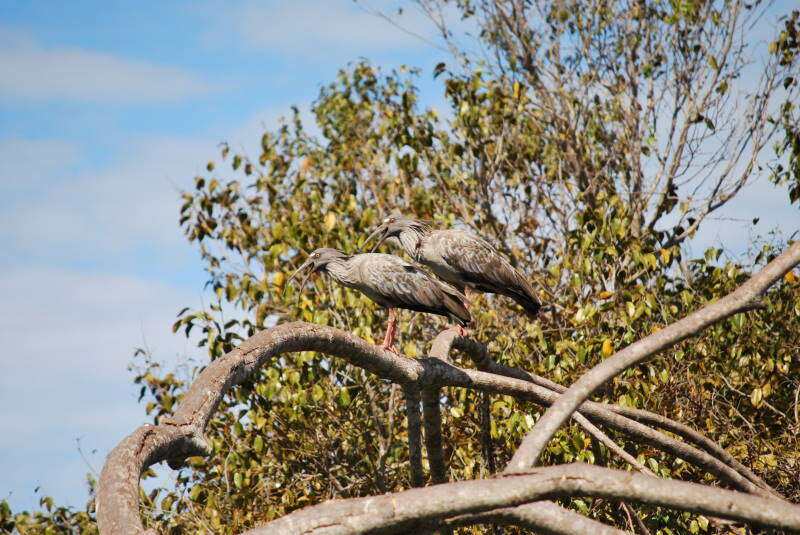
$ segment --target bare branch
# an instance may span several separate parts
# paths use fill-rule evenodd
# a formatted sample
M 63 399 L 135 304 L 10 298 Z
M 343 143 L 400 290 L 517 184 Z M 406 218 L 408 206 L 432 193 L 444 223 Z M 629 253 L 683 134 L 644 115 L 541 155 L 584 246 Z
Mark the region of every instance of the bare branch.
M 800 531 L 800 506 L 756 496 L 673 480 L 660 479 L 638 474 L 583 464 L 571 464 L 552 467 L 538 468 L 526 473 L 510 474 L 504 477 L 451 483 L 374 497 L 332 501 L 300 510 L 248 532 L 243 535 L 282 535 L 324 533 L 328 535 L 379 532 L 384 534 L 403 533 L 439 524 L 441 520 L 468 513 L 477 513 L 536 501 L 545 497 L 591 496 L 614 500 L 629 500 L 703 514 L 745 521 L 765 526 Z
M 587 401 L 581 405 L 579 412 L 594 422 L 622 432 L 635 439 L 674 455 L 704 469 L 743 491 L 783 499 L 780 495 L 754 474 L 731 456 L 719 445 L 683 424 L 643 410 Z M 448 344 L 469 356 L 479 368 L 488 370 L 493 376 L 486 377 L 467 370 L 462 371 L 470 377 L 471 383 L 462 385 L 486 391 L 490 389 L 519 398 L 528 399 L 543 405 L 551 405 L 566 388 L 545 378 L 515 368 L 502 365 L 489 358 L 486 345 L 472 339 L 459 337 L 452 330 L 441 332 L 434 342 L 439 345 L 439 352 Z M 683 443 L 638 422 L 644 421 L 668 430 L 700 445 L 705 452 Z M 516 381 L 502 381 L 497 375 L 520 380 Z
M 600 535 L 630 535 L 630 533 L 606 525 L 578 514 L 547 501 L 538 501 L 510 508 L 496 509 L 486 513 L 473 514 L 460 516 L 442 522 L 449 526 L 466 526 L 490 522 L 496 525 L 512 525 L 526 527 L 536 530 L 537 535 L 581 535 L 585 534 Z
M 599 387 L 632 366 L 644 362 L 673 345 L 734 314 L 755 308 L 764 292 L 788 271 L 800 262 L 800 242 L 796 242 L 782 254 L 762 269 L 734 292 L 651 335 L 623 349 L 600 363 L 574 383 L 550 408 L 527 435 L 506 469 L 509 472 L 520 472 L 535 464 L 544 448 L 557 430 L 586 399 Z
M 420 394 L 419 390 L 408 385 L 404 390 L 406 401 L 406 408 L 408 429 L 409 457 L 412 487 L 424 487 L 425 481 L 422 464 L 421 426 L 420 411 Z
M 447 481 L 447 470 L 445 464 L 442 446 L 442 440 L 441 427 L 442 423 L 440 405 L 441 388 L 427 388 L 422 391 L 423 413 L 423 418 L 425 434 L 425 443 L 428 461 L 430 468 L 431 480 L 433 484 L 443 483 Z

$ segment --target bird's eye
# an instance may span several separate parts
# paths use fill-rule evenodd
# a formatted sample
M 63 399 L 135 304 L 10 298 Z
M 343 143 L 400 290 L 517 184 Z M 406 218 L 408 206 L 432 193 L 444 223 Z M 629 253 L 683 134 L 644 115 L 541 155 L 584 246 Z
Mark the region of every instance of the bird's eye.
M 395 222 L 397 220 L 394 218 L 389 218 L 388 222 L 391 223 Z
M 319 258 L 320 256 L 320 254 L 319 253 L 315 253 L 314 256 L 315 258 Z

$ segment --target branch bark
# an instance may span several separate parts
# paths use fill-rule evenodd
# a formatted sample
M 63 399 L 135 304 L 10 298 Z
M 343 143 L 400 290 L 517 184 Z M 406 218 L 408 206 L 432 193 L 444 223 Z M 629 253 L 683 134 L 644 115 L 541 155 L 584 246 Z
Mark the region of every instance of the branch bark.
M 204 430 L 222 398 L 233 386 L 242 382 L 257 369 L 282 353 L 301 351 L 319 351 L 342 358 L 379 376 L 404 385 L 419 383 L 425 369 L 419 361 L 389 352 L 341 330 L 301 322 L 280 325 L 254 335 L 228 354 L 209 364 L 192 384 L 173 417 L 165 419 L 158 426 L 142 425 L 111 451 L 100 475 L 96 500 L 98 526 L 102 535 L 156 533 L 151 530 L 145 531 L 139 514 L 139 477 L 147 467 L 164 460 L 175 461 L 189 456 L 210 454 L 204 438 Z
M 444 459 L 442 444 L 442 434 L 441 427 L 442 423 L 440 405 L 441 388 L 427 388 L 422 391 L 423 415 L 425 445 L 430 468 L 431 482 L 434 484 L 439 484 L 447 481 L 447 471 Z
M 589 496 L 613 500 L 629 500 L 703 514 L 746 521 L 764 526 L 800 532 L 800 507 L 788 503 L 697 484 L 659 478 L 584 464 L 570 464 L 553 467 L 538 468 L 525 473 L 508 474 L 498 478 L 457 482 L 373 497 L 332 501 L 300 510 L 248 532 L 242 535 L 283 535 L 324 533 L 328 535 L 366 533 L 403 533 L 439 525 L 445 519 L 464 514 L 479 513 L 537 501 L 542 498 Z
M 490 522 L 496 525 L 511 525 L 525 527 L 536 530 L 537 535 L 570 535 L 581 534 L 604 535 L 632 535 L 629 533 L 588 518 L 548 501 L 539 501 L 513 507 L 497 509 L 484 513 L 465 515 L 446 520 L 444 524 L 452 527 L 461 526 L 467 526 Z
M 421 422 L 420 411 L 420 393 L 418 389 L 409 386 L 404 389 L 407 416 L 408 434 L 409 460 L 412 486 L 417 487 L 424 487 L 425 481 L 422 464 Z
M 680 429 L 711 444 L 710 451 L 702 451 L 688 444 L 681 442 L 638 422 L 634 419 L 623 416 L 610 409 L 618 406 L 585 401 L 578 410 L 591 421 L 622 432 L 635 439 L 674 455 L 704 469 L 742 491 L 782 499 L 780 495 L 764 483 L 760 485 L 741 474 L 730 464 L 715 456 L 714 452 L 718 450 L 724 452 L 723 448 L 702 435 L 679 423 L 641 410 L 636 410 L 639 417 L 648 417 L 676 429 Z M 544 378 L 530 374 L 519 369 L 501 365 L 489 358 L 486 345 L 473 339 L 459 337 L 455 332 L 448 330 L 440 334 L 436 339 L 442 347 L 446 344 L 466 354 L 481 368 L 488 369 L 490 373 L 459 369 L 460 373 L 448 373 L 448 378 L 439 380 L 453 386 L 462 386 L 490 392 L 495 392 L 533 401 L 542 405 L 552 405 L 566 388 Z M 625 412 L 627 408 L 619 407 L 621 412 Z M 725 452 L 725 458 L 733 458 Z

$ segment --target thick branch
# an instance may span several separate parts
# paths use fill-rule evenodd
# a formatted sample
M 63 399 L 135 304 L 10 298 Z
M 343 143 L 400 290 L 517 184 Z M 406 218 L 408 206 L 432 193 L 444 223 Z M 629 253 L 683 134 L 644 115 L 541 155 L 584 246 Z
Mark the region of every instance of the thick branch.
M 800 531 L 800 507 L 788 503 L 681 481 L 654 478 L 649 476 L 583 464 L 573 464 L 534 469 L 527 473 L 510 474 L 504 477 L 451 483 L 374 497 L 332 501 L 300 510 L 248 532 L 244 535 L 283 535 L 323 533 L 327 535 L 369 533 L 404 533 L 439 524 L 444 519 L 459 515 L 479 513 L 532 502 L 545 498 L 590 496 L 613 500 L 628 500 L 703 514 L 745 521 L 770 527 Z
M 96 501 L 98 526 L 103 535 L 117 534 L 124 535 L 145 533 L 139 514 L 139 476 L 149 466 L 163 460 L 172 460 L 200 454 L 208 455 L 203 435 L 206 426 L 221 399 L 233 386 L 242 382 L 261 366 L 282 353 L 301 351 L 319 351 L 342 358 L 379 376 L 405 385 L 418 383 L 425 370 L 419 361 L 389 352 L 341 330 L 300 322 L 280 325 L 254 335 L 228 354 L 209 364 L 191 385 L 173 418 L 164 420 L 159 426 L 144 425 L 127 437 L 109 454 L 100 476 Z
M 734 292 L 651 335 L 640 340 L 613 355 L 582 376 L 550 407 L 525 438 L 506 469 L 507 472 L 521 472 L 535 464 L 544 448 L 558 429 L 569 419 L 571 415 L 596 389 L 634 365 L 644 362 L 677 343 L 700 332 L 707 327 L 737 313 L 755 308 L 762 294 L 788 271 L 800 262 L 800 241 L 792 245 L 782 254 L 771 262 Z
M 638 440 L 651 445 L 685 460 L 707 471 L 743 491 L 769 497 L 774 495 L 759 487 L 730 467 L 711 455 L 640 423 L 610 411 L 597 403 L 588 401 L 581 404 L 580 411 L 595 424 L 601 424 L 622 432 Z M 504 394 L 523 399 L 527 399 L 543 405 L 553 405 L 559 397 L 558 393 L 527 381 L 478 371 L 458 368 L 447 365 L 435 358 L 423 362 L 432 375 L 430 379 L 438 384 L 450 386 L 459 386 L 484 391 Z
M 696 444 L 703 450 L 716 457 L 736 470 L 756 485 L 768 491 L 774 496 L 783 499 L 783 497 L 773 489 L 761 478 L 727 452 L 722 446 L 695 430 L 689 426 L 665 417 L 651 412 L 635 408 L 609 404 L 601 404 L 611 411 L 637 421 L 669 431 L 692 443 Z
M 484 391 L 497 392 L 523 399 L 528 399 L 542 405 L 552 405 L 566 388 L 544 378 L 530 374 L 519 369 L 501 365 L 489 358 L 486 345 L 475 340 L 457 336 L 453 331 L 448 330 L 437 336 L 440 348 L 451 346 L 465 353 L 481 368 L 487 369 L 493 373 L 485 373 L 459 369 L 450 370 L 443 365 L 437 368 L 448 377 L 438 380 L 453 386 L 457 385 Z M 586 401 L 578 411 L 595 423 L 620 431 L 637 440 L 646 443 L 689 462 L 711 473 L 740 490 L 768 497 L 781 497 L 763 482 L 759 483 L 741 474 L 730 464 L 715 457 L 714 452 L 723 449 L 697 432 L 692 432 L 691 436 L 700 438 L 714 446 L 711 452 L 703 451 L 672 438 L 637 421 L 609 410 L 615 406 Z M 671 428 L 687 430 L 687 426 L 662 418 L 672 424 Z M 646 411 L 634 410 L 641 416 L 651 415 L 654 419 L 661 421 L 657 416 Z M 620 407 L 620 414 L 628 409 Z M 725 452 L 726 459 L 731 457 Z

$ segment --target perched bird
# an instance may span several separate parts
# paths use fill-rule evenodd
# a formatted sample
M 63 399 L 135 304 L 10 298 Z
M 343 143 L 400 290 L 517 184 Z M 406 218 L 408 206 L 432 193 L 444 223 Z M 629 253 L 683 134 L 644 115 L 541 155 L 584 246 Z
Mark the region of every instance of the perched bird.
M 383 307 L 388 309 L 389 321 L 385 337 L 381 348 L 396 352 L 394 341 L 397 323 L 395 308 L 401 308 L 444 316 L 458 324 L 460 333 L 464 334 L 463 327 L 471 321 L 471 317 L 464 304 L 465 296 L 454 288 L 437 280 L 422 269 L 392 255 L 371 253 L 348 255 L 336 249 L 330 248 L 319 248 L 312 252 L 307 259 L 292 275 L 287 283 L 303 270 L 310 267 L 308 274 L 303 278 L 300 288 L 301 293 L 311 273 L 322 272 L 340 284 L 358 290 Z
M 439 277 L 465 292 L 468 298 L 470 289 L 503 295 L 511 298 L 521 306 L 529 317 L 534 317 L 540 309 L 540 305 L 529 282 L 523 273 L 513 267 L 490 243 L 470 232 L 455 229 L 443 230 L 433 229 L 424 222 L 399 215 L 391 215 L 362 243 L 362 249 L 373 239 L 378 238 L 373 251 L 387 238 L 396 238 L 409 255 L 416 261 L 427 266 Z

